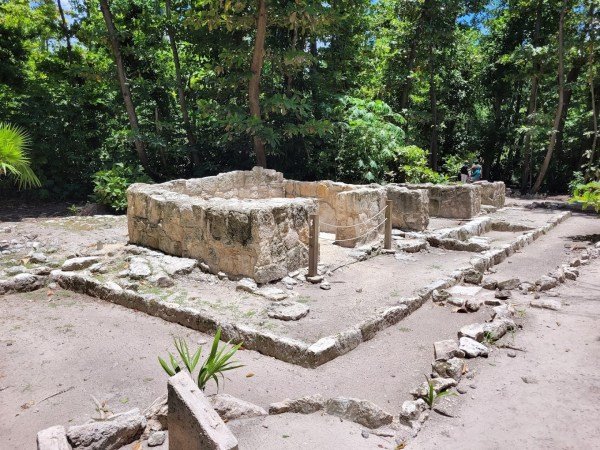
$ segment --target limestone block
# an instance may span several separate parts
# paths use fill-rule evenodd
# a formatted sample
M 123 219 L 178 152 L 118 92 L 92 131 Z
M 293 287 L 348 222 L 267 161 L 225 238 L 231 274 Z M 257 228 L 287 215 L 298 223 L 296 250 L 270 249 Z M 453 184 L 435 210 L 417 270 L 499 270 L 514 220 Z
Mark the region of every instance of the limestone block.
M 429 206 L 428 191 L 424 190 L 411 190 L 404 187 L 393 185 L 386 185 L 387 199 L 392 201 L 392 224 L 394 228 L 422 231 L 427 228 L 429 221 Z
M 473 184 L 481 188 L 481 205 L 490 205 L 499 208 L 503 207 L 505 203 L 505 192 L 506 190 L 504 182 L 496 182 L 480 181 Z
M 379 214 L 385 208 L 386 192 L 383 188 L 362 188 L 338 193 L 337 198 L 336 221 L 337 222 L 336 237 L 337 242 L 340 246 L 347 247 L 351 247 L 375 240 L 383 233 L 384 227 L 383 222 L 385 218 L 384 213 Z
M 54 426 L 49 428 L 42 430 L 37 433 L 37 450 L 72 450 L 67 440 L 65 427 L 61 426 Z
M 175 449 L 198 450 L 229 450 L 238 449 L 238 443 L 235 437 L 188 374 L 183 371 L 169 379 L 168 386 L 168 411 L 169 447 Z

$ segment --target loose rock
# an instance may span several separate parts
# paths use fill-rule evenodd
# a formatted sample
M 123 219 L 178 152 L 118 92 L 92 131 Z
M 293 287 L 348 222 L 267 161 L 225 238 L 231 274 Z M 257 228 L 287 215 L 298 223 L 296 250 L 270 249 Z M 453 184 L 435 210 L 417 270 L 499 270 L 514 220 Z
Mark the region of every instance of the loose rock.
M 267 309 L 267 313 L 269 317 L 286 321 L 296 321 L 306 316 L 310 311 L 307 305 L 298 302 L 290 301 L 283 301 L 270 305 Z
M 472 358 L 481 356 L 486 357 L 488 356 L 489 352 L 488 348 L 482 344 L 468 337 L 461 337 L 459 343 L 459 349 L 465 353 L 466 357 Z
M 78 449 L 93 450 L 114 450 L 119 449 L 123 446 L 129 444 L 141 435 L 146 424 L 146 420 L 144 416 L 140 414 L 139 409 L 135 409 L 128 412 L 115 416 L 109 420 L 94 422 L 78 426 L 73 426 L 68 429 L 67 436 L 72 446 Z
M 266 410 L 257 405 L 250 403 L 227 394 L 218 394 L 209 398 L 209 399 L 213 407 L 222 419 L 225 421 L 263 416 L 268 414 Z
M 529 304 L 533 307 L 546 309 L 553 310 L 560 310 L 562 306 L 560 301 L 548 299 L 542 299 L 538 300 L 534 300 Z

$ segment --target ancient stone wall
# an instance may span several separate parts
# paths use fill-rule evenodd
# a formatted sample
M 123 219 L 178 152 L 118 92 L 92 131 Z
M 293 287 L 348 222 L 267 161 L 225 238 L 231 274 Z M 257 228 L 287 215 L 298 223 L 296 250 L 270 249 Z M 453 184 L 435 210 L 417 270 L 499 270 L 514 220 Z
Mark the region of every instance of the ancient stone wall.
M 505 203 L 505 186 L 504 182 L 500 182 L 478 181 L 480 182 L 473 183 L 481 188 L 481 204 L 486 205 L 490 205 L 499 208 L 503 207 Z
M 400 186 L 410 189 L 422 189 L 427 190 L 429 202 L 429 215 L 436 217 L 462 219 L 469 219 L 479 214 L 481 207 L 481 186 L 473 184 L 458 184 L 436 185 L 429 183 L 423 184 L 401 184 Z
M 344 247 L 351 247 L 372 241 L 383 233 L 385 214 L 384 209 L 386 205 L 386 191 L 382 188 L 366 188 L 355 189 L 342 192 L 337 195 L 336 221 L 337 225 L 335 233 L 337 244 Z
M 392 227 L 401 229 L 422 231 L 426 229 L 429 223 L 429 204 L 428 191 L 423 189 L 413 190 L 395 185 L 386 185 L 387 199 L 392 201 Z
M 128 222 L 130 242 L 157 249 L 170 254 L 198 259 L 207 264 L 214 273 L 222 271 L 233 277 L 250 277 L 261 283 L 283 278 L 289 272 L 308 265 L 308 215 L 316 211 L 316 202 L 311 199 L 294 199 L 274 198 L 251 200 L 213 198 L 209 200 L 167 190 L 173 185 L 167 183 L 160 185 L 133 184 L 128 191 Z

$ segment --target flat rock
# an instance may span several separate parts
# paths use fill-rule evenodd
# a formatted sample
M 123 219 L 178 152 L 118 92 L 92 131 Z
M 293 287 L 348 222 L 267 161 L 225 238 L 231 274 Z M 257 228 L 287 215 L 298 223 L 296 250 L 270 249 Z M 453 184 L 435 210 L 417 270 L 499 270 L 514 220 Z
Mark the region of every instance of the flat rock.
M 148 277 L 153 273 L 148 262 L 146 259 L 139 257 L 133 257 L 129 264 L 129 277 L 136 280 L 143 279 Z
M 557 279 L 552 277 L 546 276 L 542 276 L 538 281 L 537 279 L 536 285 L 539 286 L 539 290 L 542 291 L 548 290 L 553 288 L 557 286 L 559 283 Z
M 49 428 L 42 430 L 37 433 L 37 446 L 38 450 L 72 450 L 67 440 L 65 428 L 62 426 L 54 426 Z
M 265 286 L 258 289 L 253 292 L 254 293 L 268 299 L 269 300 L 278 302 L 287 298 L 288 297 L 288 293 L 276 287 L 272 286 Z
M 516 289 L 519 287 L 520 283 L 520 279 L 518 278 L 512 278 L 507 280 L 501 281 L 497 283 L 497 288 L 502 291 L 503 290 L 511 290 Z
M 449 299 L 451 294 L 447 291 L 443 289 L 434 289 L 432 293 L 432 300 L 435 302 L 443 302 Z
M 258 289 L 258 287 L 257 283 L 253 280 L 249 278 L 243 278 L 237 282 L 236 287 L 237 290 L 243 291 L 251 293 L 255 293 Z
M 487 357 L 489 353 L 488 348 L 482 344 L 468 337 L 461 337 L 459 343 L 459 349 L 465 353 L 466 357 L 472 358 L 482 356 Z
M 306 305 L 298 302 L 290 301 L 282 301 L 268 306 L 267 311 L 268 316 L 279 320 L 290 321 L 296 321 L 306 316 L 310 310 Z
M 91 266 L 99 262 L 100 258 L 96 256 L 90 256 L 86 257 L 79 257 L 67 259 L 63 264 L 61 268 L 64 271 L 71 271 L 82 270 Z
M 473 268 L 466 270 L 463 275 L 463 278 L 466 283 L 475 284 L 477 284 L 476 285 L 481 283 L 483 277 L 483 273 L 478 270 L 474 268 Z
M 281 414 L 289 412 L 291 413 L 310 414 L 322 410 L 325 406 L 325 399 L 319 394 L 314 394 L 316 395 L 307 396 L 296 399 L 287 399 L 281 402 L 274 403 L 269 406 L 269 414 Z
M 530 305 L 533 307 L 552 310 L 560 310 L 562 306 L 561 302 L 556 300 L 546 299 L 537 299 L 539 300 L 535 300 L 531 301 Z
M 495 298 L 498 299 L 502 300 L 506 300 L 512 296 L 511 292 L 508 290 L 497 290 L 495 293 Z M 493 305 L 496 306 L 498 305 Z
M 412 421 L 418 421 L 421 415 L 428 407 L 426 403 L 423 399 L 419 398 L 415 400 L 408 400 L 403 402 L 399 416 L 400 422 L 405 425 L 410 426 L 412 425 Z
M 494 290 L 496 289 L 498 284 L 496 280 L 487 278 L 482 281 L 482 287 L 487 290 Z
M 368 428 L 378 428 L 393 422 L 393 416 L 376 405 L 368 401 L 352 398 L 338 397 L 330 399 L 326 402 L 325 409 L 327 413 L 341 418 L 355 422 Z
M 452 295 L 461 296 L 475 296 L 481 292 L 482 287 L 476 286 L 468 286 L 456 285 L 446 290 Z
M 263 416 L 268 414 L 266 410 L 257 405 L 237 398 L 227 394 L 218 394 L 209 398 L 209 399 L 213 407 L 222 419 L 225 421 Z
M 475 312 L 479 310 L 481 306 L 481 301 L 476 299 L 468 299 L 465 304 L 467 311 L 471 312 Z
M 67 435 L 69 441 L 74 448 L 89 450 L 114 450 L 119 449 L 123 446 L 129 444 L 142 434 L 146 423 L 146 419 L 137 408 L 128 412 L 117 415 L 108 420 L 94 422 L 82 425 L 69 427 Z
M 439 377 L 430 379 L 434 390 L 437 393 L 444 391 L 448 389 L 457 385 L 456 379 L 450 378 Z M 429 384 L 426 382 L 424 382 L 417 388 L 410 392 L 416 398 L 424 398 L 428 395 L 429 389 Z
M 166 432 L 164 431 L 153 431 L 149 436 L 147 442 L 148 447 L 153 447 L 160 446 L 165 443 L 166 437 Z
M 445 361 L 452 358 L 456 356 L 463 356 L 462 352 L 459 351 L 458 344 L 454 339 L 438 341 L 433 344 L 434 348 L 434 356 L 436 361 Z

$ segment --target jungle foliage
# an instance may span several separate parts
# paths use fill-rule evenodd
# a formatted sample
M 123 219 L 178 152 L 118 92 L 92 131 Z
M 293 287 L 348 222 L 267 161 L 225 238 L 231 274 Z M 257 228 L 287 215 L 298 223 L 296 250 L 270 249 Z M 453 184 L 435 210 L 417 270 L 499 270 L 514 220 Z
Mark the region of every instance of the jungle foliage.
M 29 195 L 54 199 L 86 197 L 95 189 L 98 197 L 123 188 L 115 179 L 137 180 L 139 165 L 155 181 L 214 174 L 226 170 L 251 168 L 256 163 L 283 171 L 288 178 L 309 179 L 330 178 L 354 182 L 455 180 L 462 160 L 482 159 L 484 179 L 502 180 L 523 191 L 565 192 L 575 172 L 581 172 L 584 183 L 598 178 L 599 45 L 600 12 L 596 0 L 334 0 L 327 2 L 307 0 L 0 0 L 0 120 L 27 131 L 32 140 L 28 157 L 43 186 Z M 0 177 L 2 192 L 16 189 L 9 177 Z

